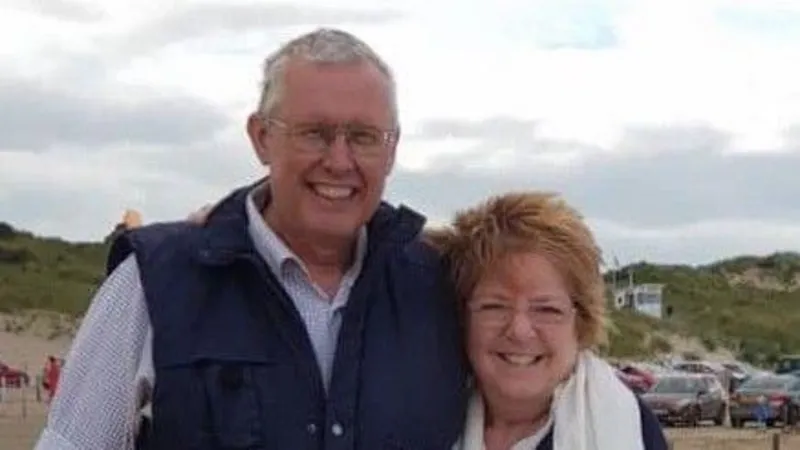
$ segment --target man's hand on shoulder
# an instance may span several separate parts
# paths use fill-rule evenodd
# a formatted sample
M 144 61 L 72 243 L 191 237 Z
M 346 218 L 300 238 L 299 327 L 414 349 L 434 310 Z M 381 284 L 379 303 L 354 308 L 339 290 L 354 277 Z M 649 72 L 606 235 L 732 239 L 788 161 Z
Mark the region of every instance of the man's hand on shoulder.
M 200 225 L 204 225 L 206 222 L 215 205 L 211 204 L 207 204 L 188 215 L 187 220 L 188 221 L 194 224 Z

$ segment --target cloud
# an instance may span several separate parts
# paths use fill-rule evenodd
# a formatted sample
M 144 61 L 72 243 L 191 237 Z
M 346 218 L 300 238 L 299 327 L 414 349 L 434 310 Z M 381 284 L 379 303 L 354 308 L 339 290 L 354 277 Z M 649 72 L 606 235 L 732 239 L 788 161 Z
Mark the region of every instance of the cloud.
M 686 153 L 718 153 L 728 148 L 731 143 L 731 134 L 696 122 L 687 124 L 663 126 L 636 126 L 628 127 L 622 136 L 622 140 L 618 145 L 620 151 L 627 153 L 633 152 L 661 154 L 669 152 Z
M 731 137 L 725 132 L 699 125 L 677 125 L 670 127 L 639 127 L 627 129 L 614 149 L 602 149 L 537 137 L 531 133 L 525 140 L 518 134 L 515 147 L 509 148 L 503 136 L 493 138 L 486 134 L 468 153 L 442 153 L 423 171 L 397 171 L 392 189 L 396 198 L 400 193 L 412 204 L 417 204 L 427 211 L 448 211 L 471 204 L 490 194 L 517 189 L 546 189 L 562 192 L 589 216 L 634 228 L 679 227 L 710 220 L 761 220 L 781 223 L 800 221 L 800 187 L 796 175 L 800 162 L 800 153 L 782 152 L 742 154 L 725 152 Z M 539 156 L 562 153 L 572 148 L 570 164 L 556 164 Z M 435 124 L 436 135 L 445 135 L 438 120 Z M 483 128 L 471 123 L 477 131 Z M 449 128 L 459 131 L 460 125 Z
M 88 149 L 98 149 L 105 145 L 122 143 L 155 145 L 159 144 L 182 145 L 207 140 L 228 121 L 213 105 L 200 99 L 178 94 L 168 95 L 144 88 L 119 84 L 105 87 L 101 85 L 90 91 L 75 92 L 55 83 L 57 78 L 45 81 L 0 78 L 0 104 L 4 105 L 0 113 L 0 151 L 11 149 L 40 150 L 57 149 L 61 146 L 82 146 Z
M 207 203 L 213 202 L 228 192 L 235 186 L 248 183 L 264 174 L 251 163 L 249 168 L 246 162 L 255 160 L 245 149 L 226 148 L 216 152 L 211 144 L 193 153 L 189 147 L 180 147 L 180 152 L 165 148 L 151 152 L 132 152 L 126 148 L 106 148 L 101 152 L 87 152 L 74 148 L 49 153 L 13 152 L 0 152 L 0 221 L 8 221 L 15 225 L 44 235 L 59 236 L 71 240 L 99 240 L 116 224 L 124 208 L 139 208 L 147 221 L 172 220 L 181 217 Z
M 610 49 L 618 45 L 616 21 L 620 13 L 624 11 L 627 0 L 584 0 L 576 1 L 530 0 L 520 1 L 516 0 L 497 2 L 443 0 L 434 2 L 422 0 L 410 0 L 400 4 L 402 8 L 412 9 L 421 27 L 416 35 L 433 47 L 482 54 L 488 45 L 498 45 L 505 49 L 548 50 L 566 50 L 593 51 Z M 442 28 L 442 17 L 447 17 L 447 28 Z
M 425 120 L 408 138 L 413 139 L 435 139 L 450 138 L 488 140 L 509 140 L 513 142 L 530 139 L 536 130 L 537 121 L 501 116 L 497 116 L 482 120 L 468 121 L 442 118 Z
M 478 172 L 463 169 L 458 163 L 440 167 L 437 171 L 396 170 L 389 186 L 389 198 L 398 203 L 408 204 L 427 214 L 433 224 L 446 223 L 455 211 L 477 204 L 489 196 L 516 190 L 534 189 L 559 192 L 586 217 L 607 257 L 614 254 L 624 263 L 645 259 L 651 261 L 673 263 L 703 263 L 738 254 L 765 254 L 776 250 L 800 249 L 800 209 L 796 200 L 800 193 L 792 167 L 798 167 L 800 156 L 761 155 L 752 157 L 716 155 L 697 158 L 689 153 L 666 154 L 644 155 L 632 163 L 621 157 L 587 159 L 580 170 L 551 170 L 545 167 L 522 166 L 516 169 Z
M 625 226 L 589 218 L 588 222 L 604 252 L 604 257 L 609 263 L 615 255 L 624 263 L 645 260 L 655 262 L 691 264 L 702 264 L 716 261 L 723 258 L 745 254 L 754 255 L 765 255 L 776 251 L 800 249 L 800 225 L 771 223 L 767 221 L 749 220 L 709 220 L 683 227 L 640 229 Z
M 604 247 L 628 258 L 696 262 L 738 252 L 763 252 L 800 245 L 798 189 L 794 174 L 800 151 L 800 65 L 786 64 L 796 54 L 792 13 L 776 0 L 761 0 L 749 24 L 734 0 L 710 0 L 706 2 L 513 0 L 496 3 L 417 0 L 371 7 L 366 0 L 230 1 L 161 1 L 100 0 L 8 1 L 0 9 L 0 26 L 15 39 L 0 40 L 0 142 L 0 219 L 43 234 L 58 234 L 71 239 L 98 239 L 115 223 L 124 207 L 141 208 L 146 220 L 175 219 L 262 174 L 243 131 L 243 121 L 257 98 L 261 63 L 265 54 L 296 34 L 317 26 L 342 26 L 364 38 L 386 57 L 398 76 L 404 131 L 398 164 L 389 187 L 391 200 L 407 203 L 439 221 L 493 193 L 524 188 L 559 190 L 588 216 Z
M 32 12 L 42 16 L 62 20 L 82 23 L 95 22 L 106 17 L 104 12 L 97 4 L 89 4 L 84 1 L 68 0 L 40 0 L 36 1 L 26 0 L 6 0 L 4 7 L 14 7 Z
M 431 147 L 422 151 L 416 149 L 415 159 L 401 155 L 401 161 L 410 160 L 410 166 L 419 168 L 446 167 L 456 158 L 466 167 L 480 171 L 490 171 L 512 164 L 517 167 L 535 166 L 544 162 L 561 165 L 571 163 L 578 157 L 584 154 L 602 151 L 600 147 L 575 140 L 550 138 L 546 133 L 547 123 L 541 121 L 501 116 L 494 116 L 482 120 L 432 119 L 423 121 L 405 139 Z M 439 144 L 448 141 L 460 147 L 450 150 Z
M 404 16 L 396 10 L 384 9 L 371 10 L 301 5 L 286 2 L 208 3 L 190 3 L 185 7 L 170 9 L 160 17 L 154 19 L 135 29 L 121 40 L 128 45 L 126 50 L 139 52 L 148 51 L 169 45 L 200 38 L 206 39 L 220 34 L 231 33 L 240 36 L 249 32 L 265 32 L 269 30 L 324 24 L 367 24 L 376 25 L 398 20 Z
M 0 197 L 1 208 L 15 211 L 11 219 L 12 226 L 24 225 L 24 229 L 33 229 L 40 234 L 72 240 L 99 240 L 109 233 L 121 216 L 125 208 L 131 207 L 141 210 L 148 222 L 158 220 L 172 220 L 186 216 L 189 212 L 202 206 L 210 199 L 217 199 L 228 191 L 204 184 L 191 183 L 184 179 L 159 178 L 127 183 L 116 183 L 104 189 L 73 187 L 67 184 L 55 186 L 46 184 L 42 185 L 14 186 L 13 194 L 6 198 Z M 3 210 L 0 214 L 0 220 L 10 220 Z M 184 205 L 175 209 L 175 204 Z
M 787 8 L 788 5 L 766 7 L 758 2 L 748 5 L 725 5 L 718 8 L 715 15 L 718 22 L 724 27 L 740 35 L 775 41 L 790 41 L 800 39 L 800 9 Z
M 800 152 L 800 124 L 793 126 L 786 129 L 783 135 L 784 150 L 796 152 Z
M 526 35 L 534 38 L 539 48 L 555 50 L 564 49 L 601 50 L 615 47 L 618 43 L 618 37 L 615 30 L 614 18 L 620 12 L 608 3 L 604 4 L 600 2 L 566 2 L 540 2 L 536 8 L 529 8 L 523 9 L 528 14 L 514 15 L 509 24 L 513 29 L 520 32 L 520 37 Z

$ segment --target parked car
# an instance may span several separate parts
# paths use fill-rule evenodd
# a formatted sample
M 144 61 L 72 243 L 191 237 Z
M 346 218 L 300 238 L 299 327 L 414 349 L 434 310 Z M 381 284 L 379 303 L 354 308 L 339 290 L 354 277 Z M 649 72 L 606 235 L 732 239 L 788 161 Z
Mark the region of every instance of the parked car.
M 789 417 L 789 425 L 794 425 L 800 413 L 800 377 L 792 374 L 776 374 L 752 377 L 741 385 L 732 396 L 730 409 L 731 423 L 734 427 L 742 427 L 745 422 L 757 420 L 756 410 L 759 404 L 765 404 L 766 419 L 766 425 L 771 427 L 778 421 L 783 422 L 784 418 Z
M 650 407 L 659 420 L 666 424 L 684 423 L 696 427 L 701 421 L 712 420 L 716 425 L 721 425 L 725 422 L 727 407 L 727 395 L 724 388 L 715 376 L 706 374 L 675 373 L 662 376 L 649 392 L 645 393 L 641 396 L 644 403 Z
M 784 355 L 779 358 L 776 366 L 775 373 L 778 374 L 789 374 L 791 373 L 800 374 L 800 355 Z
M 28 374 L 20 370 L 12 368 L 6 364 L 0 362 L 0 380 L 5 387 L 18 388 L 29 385 L 30 380 Z
M 732 360 L 730 361 L 725 361 L 721 363 L 724 367 L 734 372 L 742 375 L 747 378 L 755 376 L 759 376 L 768 375 L 773 373 L 743 361 Z
M 720 363 L 731 372 L 732 378 L 731 392 L 735 391 L 743 383 L 750 378 L 757 376 L 761 376 L 770 374 L 770 372 L 756 367 L 742 361 L 737 361 L 727 361 Z
M 699 374 L 707 374 L 716 376 L 720 383 L 725 389 L 727 393 L 733 392 L 732 386 L 736 385 L 735 377 L 733 376 L 732 372 L 720 363 L 709 361 L 684 361 L 673 364 L 673 369 L 684 372 Z

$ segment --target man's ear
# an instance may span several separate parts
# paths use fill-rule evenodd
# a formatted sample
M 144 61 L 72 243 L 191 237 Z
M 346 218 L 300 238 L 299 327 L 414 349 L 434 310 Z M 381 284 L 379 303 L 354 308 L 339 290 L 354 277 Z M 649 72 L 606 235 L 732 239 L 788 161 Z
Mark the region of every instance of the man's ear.
M 387 159 L 386 174 L 389 175 L 392 171 L 395 163 L 396 157 L 397 146 L 399 142 L 401 132 L 399 126 L 394 134 L 391 144 L 389 158 Z
M 246 127 L 249 138 L 254 151 L 261 164 L 267 166 L 270 164 L 271 160 L 270 152 L 266 143 L 267 125 L 262 116 L 257 112 L 251 114 L 248 118 Z

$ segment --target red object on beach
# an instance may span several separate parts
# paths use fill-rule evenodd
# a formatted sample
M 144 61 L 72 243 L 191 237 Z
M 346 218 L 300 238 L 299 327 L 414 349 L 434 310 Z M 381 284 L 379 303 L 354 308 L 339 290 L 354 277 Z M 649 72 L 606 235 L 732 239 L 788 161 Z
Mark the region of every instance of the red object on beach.
M 54 396 L 56 392 L 61 370 L 60 362 L 54 356 L 49 356 L 44 369 L 44 377 L 43 382 L 45 390 L 48 392 L 48 400 L 51 400 Z
M 27 374 L 20 370 L 12 368 L 4 363 L 0 362 L 0 380 L 4 386 L 12 388 L 19 388 L 28 384 L 29 378 Z

